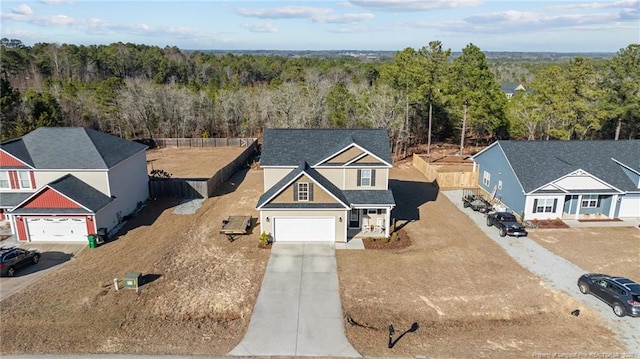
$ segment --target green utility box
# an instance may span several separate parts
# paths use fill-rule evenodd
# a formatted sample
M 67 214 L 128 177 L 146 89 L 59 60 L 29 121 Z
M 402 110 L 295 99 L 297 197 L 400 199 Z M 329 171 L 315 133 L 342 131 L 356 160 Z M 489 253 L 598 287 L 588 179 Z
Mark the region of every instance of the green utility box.
M 130 272 L 126 273 L 123 280 L 124 282 L 124 288 L 135 289 L 137 292 L 139 287 L 142 274 L 139 272 Z

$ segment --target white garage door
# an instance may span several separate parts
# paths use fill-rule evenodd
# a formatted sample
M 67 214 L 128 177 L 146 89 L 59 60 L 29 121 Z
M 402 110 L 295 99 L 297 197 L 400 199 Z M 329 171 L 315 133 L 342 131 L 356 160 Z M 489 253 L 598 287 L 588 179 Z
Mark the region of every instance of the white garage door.
M 620 206 L 620 210 L 618 216 L 619 217 L 640 217 L 640 195 L 636 194 L 632 195 L 627 194 L 621 200 Z
M 31 241 L 87 241 L 87 228 L 84 218 L 55 218 L 27 218 L 26 222 L 28 235 Z
M 282 242 L 285 241 L 335 241 L 335 217 L 321 217 L 317 218 L 301 217 L 276 217 L 274 220 L 274 240 Z

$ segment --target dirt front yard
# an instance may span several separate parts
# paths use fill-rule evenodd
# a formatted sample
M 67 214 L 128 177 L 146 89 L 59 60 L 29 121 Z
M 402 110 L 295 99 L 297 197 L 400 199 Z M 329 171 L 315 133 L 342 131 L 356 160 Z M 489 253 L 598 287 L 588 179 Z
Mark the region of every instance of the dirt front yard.
M 538 353 L 619 353 L 625 350 L 595 314 L 585 313 L 577 317 L 569 313 L 580 305 L 567 295 L 550 289 L 537 277 L 517 264 L 496 244 L 481 232 L 464 213 L 460 211 L 416 170 L 408 162 L 392 169 L 390 183 L 398 208 L 393 212 L 399 224 L 411 237 L 412 246 L 397 250 L 337 251 L 339 277 L 343 309 L 351 324 L 345 324 L 347 336 L 356 349 L 365 356 L 418 356 L 454 358 L 500 358 L 531 357 Z M 396 331 L 393 348 L 388 348 L 388 327 L 392 323 Z
M 529 236 L 542 246 L 572 262 L 588 272 L 601 273 L 620 276 L 625 276 L 640 282 L 640 229 L 631 227 L 589 227 L 587 228 L 572 228 L 552 230 L 542 229 L 532 229 Z
M 127 223 L 116 239 L 94 249 L 85 248 L 73 259 L 35 284 L 2 301 L 0 312 L 0 354 L 40 353 L 57 354 L 81 354 L 85 353 L 224 355 L 240 342 L 247 327 L 262 279 L 270 251 L 258 248 L 259 229 L 253 229 L 253 233 L 231 242 L 219 233 L 221 220 L 229 215 L 251 215 L 256 218 L 255 204 L 262 191 L 262 171 L 244 169 L 219 188 L 216 197 L 207 199 L 195 214 L 183 215 L 173 213 L 179 201 L 163 200 L 153 201 Z M 128 289 L 115 291 L 113 278 L 121 278 L 129 271 L 141 272 L 147 282 L 137 291 Z

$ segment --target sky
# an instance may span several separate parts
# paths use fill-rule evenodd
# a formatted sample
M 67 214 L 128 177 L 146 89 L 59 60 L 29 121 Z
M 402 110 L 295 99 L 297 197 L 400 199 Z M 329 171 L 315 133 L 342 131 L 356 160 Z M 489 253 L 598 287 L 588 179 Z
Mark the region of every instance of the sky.
M 29 46 L 39 42 L 82 45 L 98 45 L 118 42 L 141 44 L 163 47 L 172 45 L 185 50 L 375 50 L 398 51 L 408 47 L 420 48 L 435 40 L 441 41 L 444 47 L 459 52 L 471 42 L 484 51 L 579 52 L 615 52 L 633 43 L 640 43 L 640 0 L 551 1 L 437 0 L 374 0 L 310 1 L 304 0 L 276 1 L 226 1 L 204 0 L 189 1 L 51 0 L 25 1 L 1 0 L 0 33 L 2 38 L 17 39 Z

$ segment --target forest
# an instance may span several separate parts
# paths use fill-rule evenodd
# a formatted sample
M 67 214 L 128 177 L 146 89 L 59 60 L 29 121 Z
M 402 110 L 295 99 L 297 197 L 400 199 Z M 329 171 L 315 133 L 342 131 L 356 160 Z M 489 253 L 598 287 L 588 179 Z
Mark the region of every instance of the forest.
M 607 58 L 572 57 L 564 61 L 488 59 L 480 48 L 470 43 L 455 56 L 439 41 L 433 41 L 418 49 L 408 47 L 387 58 L 364 58 L 351 56 L 313 57 L 220 53 L 126 43 L 86 46 L 82 45 L 43 43 L 26 46 L 19 40 L 2 38 L 0 42 L 1 102 L 0 134 L 3 141 L 21 136 L 40 126 L 85 126 L 130 139 L 168 137 L 260 137 L 263 128 L 288 127 L 321 128 L 387 128 L 394 153 L 405 151 L 407 147 L 434 141 L 483 145 L 498 139 L 533 140 L 640 139 L 640 44 L 631 44 Z M 521 83 L 526 89 L 508 99 L 500 89 L 503 82 Z

